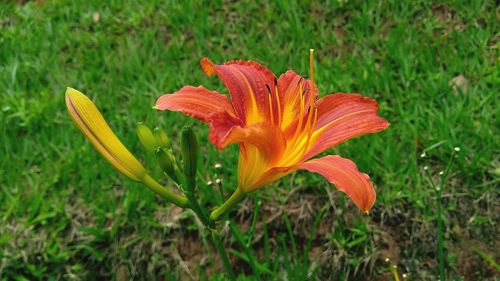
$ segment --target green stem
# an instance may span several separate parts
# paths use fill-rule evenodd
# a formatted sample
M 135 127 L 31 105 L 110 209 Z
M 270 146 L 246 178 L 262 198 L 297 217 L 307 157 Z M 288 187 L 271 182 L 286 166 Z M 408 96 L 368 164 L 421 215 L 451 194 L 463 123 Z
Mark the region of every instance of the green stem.
M 222 240 L 217 230 L 212 230 L 211 233 L 212 239 L 215 246 L 220 256 L 227 275 L 229 279 L 233 281 L 237 279 L 236 278 L 233 270 L 231 265 L 226 251 L 222 242 Z
M 201 208 L 201 207 L 190 191 L 184 194 L 186 195 L 189 201 L 189 206 L 196 214 L 200 219 L 205 226 L 211 229 L 215 229 L 215 223 L 209 218 L 207 212 L 206 214 L 205 209 Z
M 149 175 L 147 175 L 143 178 L 142 183 L 145 185 L 151 190 L 158 194 L 168 201 L 180 207 L 185 208 L 189 206 L 189 200 L 185 197 L 177 194 L 161 185 Z
M 239 186 L 235 191 L 223 204 L 212 211 L 210 215 L 210 219 L 214 221 L 218 220 L 221 216 L 229 211 L 245 198 L 247 193 L 242 190 L 241 190 Z

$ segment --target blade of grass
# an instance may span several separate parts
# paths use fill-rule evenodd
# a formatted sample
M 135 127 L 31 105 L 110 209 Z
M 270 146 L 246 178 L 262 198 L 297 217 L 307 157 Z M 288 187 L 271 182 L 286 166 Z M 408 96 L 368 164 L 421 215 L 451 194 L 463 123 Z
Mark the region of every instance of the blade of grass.
M 256 264 L 256 258 L 251 250 L 247 246 L 247 244 L 241 232 L 238 227 L 235 223 L 231 221 L 229 225 L 232 233 L 236 240 L 240 245 L 242 248 L 248 259 L 248 263 L 256 276 L 260 276 L 260 272 Z
M 253 237 L 256 225 L 258 218 L 258 214 L 260 209 L 261 203 L 260 196 L 257 194 L 256 194 L 253 199 L 254 199 L 254 208 L 252 222 L 247 234 L 247 246 L 250 247 L 251 247 L 253 239 Z
M 270 245 L 268 231 L 267 226 L 268 225 L 264 224 L 264 257 L 266 265 L 271 265 L 272 261 L 270 258 Z
M 216 230 L 212 230 L 211 234 L 213 242 L 217 250 L 218 251 L 224 266 L 227 275 L 229 279 L 233 281 L 237 279 L 236 278 L 230 262 L 226 251 L 222 242 L 222 240 L 219 234 Z
M 281 234 L 278 239 L 281 245 L 281 247 L 283 250 L 283 261 L 285 270 L 287 273 L 287 278 L 285 279 L 289 279 L 291 278 L 291 274 L 290 273 L 292 270 L 291 263 L 289 257 L 288 250 L 288 246 L 285 240 L 285 234 Z
M 304 250 L 304 260 L 305 258 L 308 263 L 309 257 L 309 253 L 312 247 L 312 244 L 317 232 L 317 230 L 321 221 L 329 208 L 330 204 L 328 203 L 321 208 L 319 213 L 316 217 L 312 228 L 310 232 L 309 238 L 307 242 L 306 246 Z
M 292 248 L 292 253 L 291 253 L 293 257 L 298 257 L 297 247 L 294 234 L 289 220 L 288 215 L 285 214 L 284 217 L 285 224 L 287 229 L 289 240 L 291 244 Z M 293 263 L 293 271 L 288 273 L 294 273 L 293 274 L 293 280 L 299 280 L 299 276 L 298 275 L 301 270 L 300 270 L 298 262 L 289 261 L 291 262 L 289 263 Z M 289 274 L 290 279 L 292 276 Z
M 496 270 L 500 272 L 500 266 L 494 259 L 484 252 L 477 248 L 474 248 L 474 251 L 484 260 L 491 266 L 496 269 Z

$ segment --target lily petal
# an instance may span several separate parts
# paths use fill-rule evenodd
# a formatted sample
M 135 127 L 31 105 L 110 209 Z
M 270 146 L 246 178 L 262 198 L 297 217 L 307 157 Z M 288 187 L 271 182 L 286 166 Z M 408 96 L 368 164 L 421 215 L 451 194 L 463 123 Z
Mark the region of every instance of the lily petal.
M 348 195 L 361 210 L 368 212 L 374 204 L 376 197 L 375 191 L 368 175 L 360 172 L 356 166 L 351 160 L 336 155 L 334 156 L 330 155 L 321 158 L 315 159 L 299 164 L 298 167 L 309 171 L 317 173 L 325 177 L 330 183 L 335 184 L 338 189 Z
M 318 114 L 315 131 L 313 135 L 313 145 L 303 159 L 307 159 L 327 149 L 347 140 L 364 134 L 373 133 L 386 129 L 391 124 L 378 115 L 378 106 L 376 101 L 358 94 L 354 94 L 336 93 L 336 94 L 325 96 L 317 101 Z
M 273 73 L 263 66 L 255 62 L 249 61 L 232 61 L 219 65 L 213 63 L 207 58 L 201 60 L 201 67 L 208 76 L 215 74 L 220 78 L 230 93 L 234 107 L 239 118 L 243 120 L 246 124 L 257 123 L 266 119 L 269 115 L 269 94 L 267 88 L 273 85 L 275 78 Z
M 210 115 L 209 118 L 210 119 L 209 126 L 210 130 L 209 135 L 209 140 L 220 150 L 224 149 L 228 145 L 227 140 L 234 126 L 240 127 L 244 127 L 244 123 L 238 118 L 233 116 L 225 111 L 220 111 L 222 112 L 217 112 Z
M 201 86 L 196 87 L 190 86 L 185 86 L 175 93 L 162 95 L 156 102 L 155 109 L 164 110 L 178 111 L 209 124 L 210 130 L 209 139 L 218 149 L 222 149 L 226 146 L 221 145 L 227 137 L 231 129 L 235 126 L 244 126 L 244 124 L 239 118 L 235 117 L 235 112 L 233 107 L 226 96 L 213 91 L 208 90 Z
M 247 186 L 239 184 L 241 185 L 239 186 L 243 186 L 244 191 L 249 192 L 251 192 L 267 184 L 275 181 L 293 172 L 298 168 L 294 167 L 273 167 L 261 175 L 255 182 L 250 185 Z
M 311 97 L 314 101 L 317 98 L 318 94 L 316 87 L 313 94 L 311 96 L 311 81 L 304 78 L 291 70 L 289 70 L 278 78 L 278 91 L 280 94 L 280 100 L 282 111 L 283 120 L 282 127 L 286 129 L 288 127 L 295 121 L 296 121 L 300 111 L 301 102 L 301 95 L 303 95 L 304 103 L 307 107 L 311 101 Z M 302 83 L 302 93 L 300 90 L 300 83 Z
M 218 92 L 208 90 L 201 86 L 196 87 L 192 86 L 185 86 L 178 91 L 172 94 L 167 94 L 163 95 L 158 99 L 154 108 L 160 110 L 164 110 L 179 111 L 187 115 L 195 118 L 204 122 L 210 122 L 210 115 L 216 112 L 226 112 L 231 116 L 235 116 L 234 108 L 225 95 L 217 93 Z
M 232 143 L 236 143 L 241 142 L 243 146 L 249 144 L 255 146 L 266 161 L 272 162 L 281 156 L 286 146 L 286 142 L 284 137 L 280 130 L 276 126 L 266 122 L 262 122 L 256 124 L 244 126 L 246 127 L 235 126 L 231 128 L 226 137 L 221 144 L 223 148 Z M 242 147 L 243 151 L 241 152 L 245 158 L 245 147 Z

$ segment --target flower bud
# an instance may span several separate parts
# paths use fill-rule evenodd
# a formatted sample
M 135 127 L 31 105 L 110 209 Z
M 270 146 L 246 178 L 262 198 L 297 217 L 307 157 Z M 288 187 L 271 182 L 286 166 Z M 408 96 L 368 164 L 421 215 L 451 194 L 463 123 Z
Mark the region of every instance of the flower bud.
M 162 169 L 174 182 L 179 183 L 178 177 L 176 171 L 176 162 L 175 158 L 172 153 L 169 149 L 162 148 L 158 149 L 157 149 L 155 153 L 158 160 Z
M 68 112 L 73 121 L 92 144 L 108 161 L 112 165 L 120 172 L 134 181 L 143 181 L 146 175 L 146 170 L 142 165 L 119 140 L 113 132 L 97 108 L 91 100 L 81 92 L 71 88 L 67 88 L 66 93 L 66 104 Z
M 171 144 L 169 139 L 167 135 L 164 130 L 160 129 L 161 128 L 156 127 L 153 131 L 157 142 L 160 148 L 171 148 Z
M 147 126 L 140 122 L 137 125 L 137 135 L 142 146 L 150 153 L 154 154 L 156 149 L 159 147 L 157 140 L 153 134 L 153 132 Z
M 187 189 L 192 191 L 194 189 L 196 181 L 197 162 L 198 146 L 196 136 L 190 127 L 186 126 L 182 129 L 181 146 L 181 150 L 183 161 L 183 171 L 186 178 Z

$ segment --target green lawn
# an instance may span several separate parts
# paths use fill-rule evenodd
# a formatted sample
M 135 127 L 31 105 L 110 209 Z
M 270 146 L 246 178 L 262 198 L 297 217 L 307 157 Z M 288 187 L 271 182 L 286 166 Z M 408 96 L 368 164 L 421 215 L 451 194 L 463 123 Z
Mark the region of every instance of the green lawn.
M 392 124 L 387 131 L 354 139 L 329 151 L 354 160 L 360 170 L 370 174 L 377 188 L 377 201 L 370 215 L 365 215 L 323 178 L 309 173 L 298 172 L 251 195 L 232 216 L 234 221 L 226 227 L 225 243 L 240 280 L 393 280 L 386 258 L 398 266 L 399 274 L 409 273 L 409 280 L 437 280 L 439 276 L 437 241 L 443 242 L 446 280 L 493 280 L 498 277 L 499 249 L 499 98 L 500 85 L 498 8 L 495 1 L 300 1 L 291 4 L 284 1 L 172 1 L 51 1 L 0 5 L 0 280 L 190 280 L 225 280 L 221 262 L 192 213 L 169 205 L 141 186 L 118 174 L 93 148 L 72 123 L 65 110 L 64 93 L 67 86 L 81 90 L 92 98 L 122 141 L 147 164 L 157 178 L 162 178 L 159 170 L 140 146 L 135 133 L 136 121 L 164 128 L 177 144 L 181 127 L 191 123 L 199 134 L 203 152 L 199 174 L 200 200 L 209 207 L 215 206 L 219 187 L 228 195 L 236 186 L 237 145 L 220 152 L 207 141 L 207 126 L 175 112 L 157 112 L 151 108 L 162 93 L 173 92 L 187 84 L 227 92 L 218 78 L 206 77 L 198 65 L 204 55 L 218 64 L 231 59 L 258 60 L 278 75 L 290 68 L 307 77 L 309 48 L 316 49 L 316 81 L 321 95 L 337 92 L 358 92 L 378 100 L 381 114 Z M 443 239 L 437 239 L 438 198 L 442 198 Z M 440 181 L 439 171 L 445 171 L 439 193 L 432 184 Z

